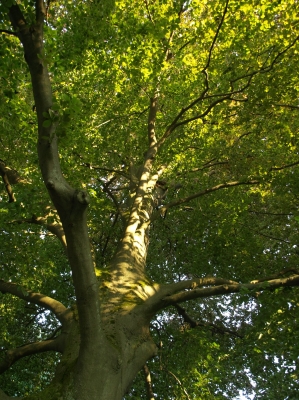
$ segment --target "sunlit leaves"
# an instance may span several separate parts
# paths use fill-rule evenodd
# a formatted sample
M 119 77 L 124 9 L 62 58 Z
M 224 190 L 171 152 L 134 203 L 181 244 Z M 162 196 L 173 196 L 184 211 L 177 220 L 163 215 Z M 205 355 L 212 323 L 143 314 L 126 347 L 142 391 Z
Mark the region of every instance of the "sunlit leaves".
M 156 132 L 158 141 L 180 112 L 184 111 L 176 127 L 160 149 L 154 164 L 155 171 L 162 171 L 168 189 L 163 200 L 164 204 L 222 183 L 255 179 L 259 185 L 229 188 L 198 198 L 170 210 L 152 223 L 147 268 L 150 279 L 163 284 L 194 277 L 219 276 L 244 282 L 260 278 L 298 264 L 298 42 L 298 5 L 296 0 L 229 1 L 227 12 L 223 1 L 118 1 L 114 2 L 65 1 L 49 3 L 45 28 L 45 49 L 42 61 L 48 64 L 53 89 L 54 103 L 44 115 L 44 128 L 56 123 L 63 174 L 75 186 L 90 191 L 89 226 L 93 256 L 99 277 L 104 274 L 123 232 L 122 210 L 130 201 L 130 171 L 142 164 L 147 146 L 147 124 L 150 99 L 155 93 L 158 98 Z M 252 382 L 256 382 L 257 398 L 270 399 L 276 392 L 276 381 L 288 383 L 292 390 L 297 388 L 297 372 L 291 368 L 298 355 L 296 327 L 297 295 L 296 290 L 264 295 L 245 292 L 227 299 L 212 299 L 188 305 L 188 312 L 204 325 L 194 330 L 183 324 L 176 312 L 168 311 L 154 321 L 152 330 L 155 341 L 165 343 L 151 366 L 158 398 L 185 397 L 185 388 L 192 398 L 212 399 L 234 398 L 239 389 L 253 391 Z M 56 238 L 43 226 L 34 225 L 34 216 L 45 216 L 48 223 L 59 222 L 43 186 L 37 164 L 36 147 L 36 115 L 22 49 L 15 36 L 3 32 L 0 39 L 1 97 L 0 109 L 1 139 L 1 158 L 25 179 L 13 187 L 18 202 L 8 205 L 4 184 L 0 193 L 1 278 L 17 282 L 26 288 L 48 293 L 70 305 L 74 299 L 71 278 L 64 252 Z M 2 349 L 50 335 L 58 321 L 39 310 L 27 310 L 25 305 L 13 298 L 4 299 L 1 310 L 4 316 L 1 325 Z M 18 390 L 25 392 L 40 387 L 50 376 L 37 373 L 37 383 L 30 388 L 22 381 Z M 24 1 L 21 6 L 29 21 L 34 18 L 33 1 Z M 241 336 L 209 329 L 209 324 L 235 329 Z M 144 391 L 137 382 L 128 398 L 143 398 Z M 11 29 L 8 19 L 2 18 L 1 29 Z M 20 377 L 20 369 L 15 369 L 12 378 Z M 5 385 L 13 395 L 10 383 L 5 377 Z M 48 362 L 52 365 L 57 361 L 51 357 Z M 1 3 L 1 17 L 6 9 Z

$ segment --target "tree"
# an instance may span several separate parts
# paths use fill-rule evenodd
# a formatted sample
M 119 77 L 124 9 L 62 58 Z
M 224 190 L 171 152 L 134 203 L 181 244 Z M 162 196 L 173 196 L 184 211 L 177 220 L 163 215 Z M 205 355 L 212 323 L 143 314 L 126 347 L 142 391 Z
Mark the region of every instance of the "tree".
M 293 398 L 298 389 L 296 313 L 298 306 L 298 165 L 298 23 L 297 0 L 252 2 L 227 0 L 195 1 L 92 2 L 76 0 L 69 2 L 17 1 L 7 0 L 1 3 L 1 115 L 2 129 L 0 170 L 3 182 L 1 200 L 1 344 L 2 400 L 17 395 L 27 399 L 73 399 L 172 398 L 224 399 L 236 396 L 239 390 L 249 393 L 256 391 L 256 399 L 277 398 L 278 383 L 282 399 Z

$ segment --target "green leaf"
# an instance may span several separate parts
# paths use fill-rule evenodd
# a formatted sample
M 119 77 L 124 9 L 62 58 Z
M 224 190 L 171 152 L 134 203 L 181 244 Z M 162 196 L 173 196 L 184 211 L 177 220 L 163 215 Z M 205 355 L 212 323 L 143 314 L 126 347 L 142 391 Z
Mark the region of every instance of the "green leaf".
M 43 127 L 50 127 L 52 123 L 52 121 L 47 119 L 48 120 L 44 120 L 43 125 Z

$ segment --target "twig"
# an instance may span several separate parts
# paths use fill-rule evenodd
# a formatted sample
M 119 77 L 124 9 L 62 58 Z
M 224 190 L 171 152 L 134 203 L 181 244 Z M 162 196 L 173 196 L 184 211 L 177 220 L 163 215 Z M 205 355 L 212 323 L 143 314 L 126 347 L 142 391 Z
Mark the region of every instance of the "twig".
M 143 370 L 145 378 L 145 382 L 147 394 L 147 400 L 153 400 L 155 399 L 152 386 L 151 376 L 150 371 L 147 365 L 146 364 L 143 366 Z

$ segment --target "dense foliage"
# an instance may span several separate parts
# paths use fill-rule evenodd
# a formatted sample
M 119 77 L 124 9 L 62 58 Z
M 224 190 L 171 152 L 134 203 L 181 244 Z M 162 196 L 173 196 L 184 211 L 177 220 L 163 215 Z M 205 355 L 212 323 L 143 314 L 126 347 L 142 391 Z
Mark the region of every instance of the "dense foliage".
M 298 366 L 299 347 L 298 326 L 298 261 L 299 186 L 298 181 L 299 80 L 297 71 L 299 59 L 299 17 L 297 0 L 228 1 L 218 0 L 196 0 L 94 1 L 74 0 L 70 1 L 48 1 L 46 7 L 42 61 L 47 64 L 53 92 L 53 105 L 44 116 L 43 127 L 57 126 L 60 163 L 64 176 L 72 186 L 89 191 L 88 226 L 92 256 L 98 280 L 106 279 L 110 262 L 123 235 L 132 199 L 132 186 L 149 148 L 148 139 L 151 114 L 156 101 L 155 134 L 159 147 L 153 162 L 154 192 L 154 209 L 150 217 L 149 242 L 146 269 L 148 280 L 162 284 L 213 277 L 222 278 L 245 284 L 254 281 L 265 282 L 255 290 L 245 286 L 235 294 L 212 292 L 192 297 L 188 302 L 174 304 L 158 312 L 150 323 L 151 334 L 158 348 L 157 354 L 137 376 L 125 399 L 150 399 L 149 387 L 158 399 L 234 399 L 242 391 L 246 398 L 283 400 L 296 398 L 299 389 Z M 25 298 L 0 288 L 0 348 L 3 361 L 0 388 L 10 396 L 23 396 L 43 389 L 52 379 L 60 355 L 50 352 L 32 354 L 5 368 L 6 355 L 9 350 L 59 335 L 60 324 L 54 314 L 26 300 L 26 290 L 43 293 L 58 300 L 67 307 L 72 307 L 76 300 L 63 229 L 56 209 L 52 204 L 41 175 L 36 147 L 37 135 L 36 105 L 32 95 L 31 78 L 16 27 L 12 24 L 9 10 L 17 3 L 29 26 L 35 22 L 35 1 L 7 1 L 0 4 L 0 125 L 0 170 L 3 182 L 0 187 L 0 260 L 1 281 L 15 283 Z M 281 283 L 271 290 L 267 281 L 281 278 Z M 148 368 L 153 385 L 143 383 Z M 297 277 L 289 287 L 283 279 Z

